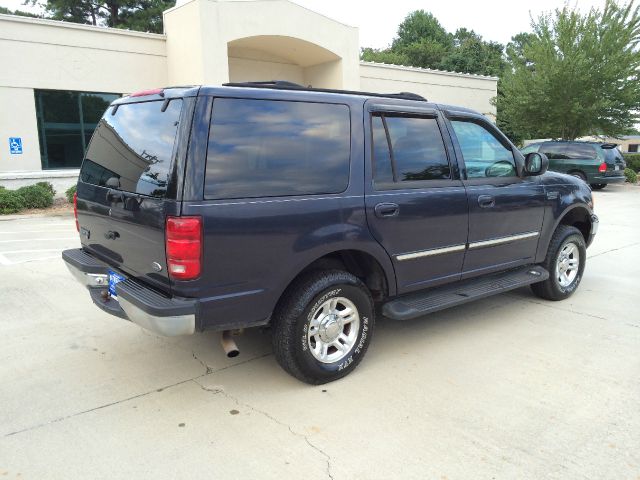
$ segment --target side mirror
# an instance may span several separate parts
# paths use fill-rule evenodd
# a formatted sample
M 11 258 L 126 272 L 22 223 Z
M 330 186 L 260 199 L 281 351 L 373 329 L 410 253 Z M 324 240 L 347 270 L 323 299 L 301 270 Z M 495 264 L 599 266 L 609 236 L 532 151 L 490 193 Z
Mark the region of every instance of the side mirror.
M 528 176 L 535 176 L 540 175 L 546 172 L 549 165 L 549 161 L 547 157 L 544 153 L 536 152 L 529 152 L 525 157 L 525 171 Z

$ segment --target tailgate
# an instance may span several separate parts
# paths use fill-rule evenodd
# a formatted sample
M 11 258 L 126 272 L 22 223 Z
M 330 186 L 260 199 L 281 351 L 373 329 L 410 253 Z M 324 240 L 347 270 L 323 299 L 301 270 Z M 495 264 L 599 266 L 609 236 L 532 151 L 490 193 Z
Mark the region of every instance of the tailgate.
M 183 101 L 175 99 L 122 104 L 108 109 L 95 131 L 82 166 L 78 186 L 78 216 L 82 246 L 114 268 L 152 284 L 161 290 L 170 291 L 170 284 L 166 267 L 165 244 L 165 219 L 167 215 L 175 215 L 178 208 L 177 201 L 165 198 L 172 175 L 172 162 Z
M 610 146 L 608 145 L 603 145 L 602 149 L 604 154 L 606 165 L 607 165 L 606 176 L 620 176 L 624 175 L 624 169 L 626 168 L 626 164 L 623 157 L 621 153 L 615 145 Z

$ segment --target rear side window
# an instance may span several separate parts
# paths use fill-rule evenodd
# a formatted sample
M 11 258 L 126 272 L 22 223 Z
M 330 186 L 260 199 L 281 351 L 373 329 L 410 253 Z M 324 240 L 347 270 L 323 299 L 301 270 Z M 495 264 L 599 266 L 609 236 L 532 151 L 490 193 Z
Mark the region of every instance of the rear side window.
M 416 117 L 381 115 L 375 115 L 372 119 L 373 151 L 374 161 L 374 179 L 377 185 L 393 182 L 403 182 L 450 179 L 451 171 L 444 145 L 436 119 L 429 117 Z
M 170 171 L 174 144 L 182 106 L 182 99 L 175 99 L 170 101 L 163 112 L 164 101 L 156 101 L 119 105 L 113 115 L 113 106 L 102 117 L 94 134 L 81 169 L 80 178 L 83 182 L 138 194 L 156 197 L 165 197 Z
M 597 158 L 597 153 L 593 146 L 588 144 L 551 143 L 545 143 L 542 148 L 542 153 L 545 153 L 550 160 L 583 159 L 593 159 Z
M 246 99 L 216 98 L 214 102 L 208 148 L 205 185 L 205 199 L 218 199 L 339 193 L 347 188 L 349 177 L 350 145 L 350 124 L 349 109 L 346 105 Z

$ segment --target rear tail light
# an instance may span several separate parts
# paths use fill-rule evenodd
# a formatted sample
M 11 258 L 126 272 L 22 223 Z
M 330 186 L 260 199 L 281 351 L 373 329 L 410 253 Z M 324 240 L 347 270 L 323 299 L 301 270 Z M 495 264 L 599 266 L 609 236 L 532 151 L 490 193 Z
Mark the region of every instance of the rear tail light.
M 201 271 L 202 249 L 202 221 L 201 217 L 195 216 L 187 216 L 183 217 L 167 217 L 166 226 L 166 247 L 167 267 L 170 277 L 181 280 L 191 280 L 199 277 Z
M 77 192 L 75 192 L 73 196 L 73 207 L 75 222 L 76 228 L 78 232 L 80 231 L 79 226 L 78 216 L 77 207 Z
M 598 169 L 599 172 L 601 173 L 605 173 L 607 169 L 607 167 L 606 163 L 601 163 Z

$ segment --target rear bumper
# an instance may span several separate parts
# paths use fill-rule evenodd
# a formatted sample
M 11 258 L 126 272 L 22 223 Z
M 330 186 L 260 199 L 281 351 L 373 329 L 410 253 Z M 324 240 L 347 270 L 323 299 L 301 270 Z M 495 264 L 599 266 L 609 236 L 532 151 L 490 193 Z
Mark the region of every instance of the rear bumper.
M 590 183 L 597 184 L 604 184 L 625 183 L 625 175 L 617 175 L 615 176 L 594 176 L 590 179 Z
M 62 257 L 70 271 L 77 280 L 89 289 L 91 297 L 95 305 L 108 313 L 133 322 L 146 329 L 165 336 L 189 335 L 195 333 L 196 326 L 197 300 L 193 299 L 175 297 L 169 298 L 131 278 L 127 278 L 115 286 L 117 299 L 110 297 L 108 293 L 108 277 L 109 267 L 93 256 L 81 249 L 71 249 L 62 252 Z

